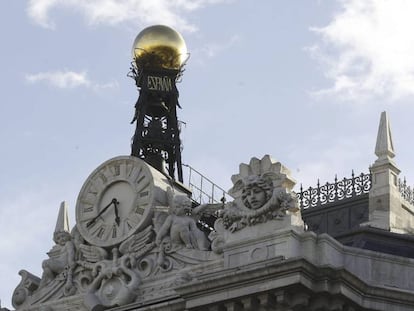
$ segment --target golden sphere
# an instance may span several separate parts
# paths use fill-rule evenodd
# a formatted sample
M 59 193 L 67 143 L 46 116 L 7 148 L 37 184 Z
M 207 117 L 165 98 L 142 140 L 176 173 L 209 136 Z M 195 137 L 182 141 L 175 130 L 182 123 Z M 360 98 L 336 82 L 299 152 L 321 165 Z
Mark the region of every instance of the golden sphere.
M 184 40 L 180 33 L 169 27 L 162 25 L 156 25 L 145 28 L 138 34 L 133 44 L 132 53 L 133 58 L 138 68 L 146 67 L 157 68 L 174 69 L 179 70 L 184 64 L 188 56 L 187 48 Z

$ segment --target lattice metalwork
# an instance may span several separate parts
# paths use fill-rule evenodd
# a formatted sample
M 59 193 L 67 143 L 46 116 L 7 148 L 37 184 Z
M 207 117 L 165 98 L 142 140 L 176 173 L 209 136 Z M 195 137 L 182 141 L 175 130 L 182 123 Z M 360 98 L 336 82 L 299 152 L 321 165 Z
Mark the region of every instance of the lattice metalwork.
M 194 205 L 205 204 L 211 204 L 211 208 L 221 209 L 224 208 L 224 203 L 232 199 L 230 195 L 223 189 L 189 165 L 182 164 L 183 168 L 187 168 L 187 170 L 184 170 L 184 174 L 188 180 L 188 186 L 191 191 L 192 195 L 191 199 L 194 201 Z M 198 225 L 199 229 L 200 229 L 208 234 L 214 230 L 214 224 L 217 219 L 217 213 L 211 213 L 211 209 L 210 213 L 203 214 L 198 221 Z
M 311 207 L 315 207 L 357 196 L 368 193 L 371 188 L 372 183 L 371 174 L 366 174 L 362 173 L 356 177 L 352 171 L 352 178 L 344 178 L 339 181 L 335 175 L 335 181 L 332 183 L 327 182 L 326 184 L 320 185 L 319 179 L 316 188 L 310 187 L 306 190 L 304 190 L 301 185 L 300 191 L 297 196 L 301 209 L 305 209 Z
M 180 124 L 177 117 L 177 107 L 180 108 L 178 100 L 179 94 L 176 84 L 178 76 L 182 74 L 182 69 L 176 70 L 153 68 L 147 67 L 139 64 L 137 59 L 136 66 L 132 66 L 129 76 L 133 78 L 139 90 L 139 96 L 135 106 L 135 113 L 131 123 L 136 122 L 136 129 L 132 140 L 131 155 L 138 157 L 142 159 L 157 169 L 173 178 L 183 182 L 181 155 Z
M 401 196 L 401 197 L 412 205 L 414 206 L 414 186 L 412 189 L 411 187 L 407 185 L 407 184 L 405 177 L 403 181 L 402 182 L 400 178 L 398 181 L 398 185 Z
M 222 203 L 220 202 L 231 200 L 230 195 L 223 189 L 189 165 L 183 163 L 183 167 L 189 168 L 187 172 L 188 182 L 188 186 L 192 192 L 192 199 L 199 204 L 207 204 Z

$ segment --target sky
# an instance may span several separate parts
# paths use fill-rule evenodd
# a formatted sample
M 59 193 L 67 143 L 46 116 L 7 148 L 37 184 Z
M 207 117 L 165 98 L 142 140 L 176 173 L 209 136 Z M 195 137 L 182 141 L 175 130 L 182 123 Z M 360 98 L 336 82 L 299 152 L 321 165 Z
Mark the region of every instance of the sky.
M 0 160 L 0 292 L 1 306 L 11 308 L 10 298 L 20 279 L 18 272 L 22 268 L 38 276 L 42 273 L 41 264 L 53 244 L 52 238 L 60 201 L 67 201 L 72 225 L 74 221 L 76 199 L 84 181 L 95 168 L 112 157 L 130 154 L 130 141 L 135 128 L 130 123 L 138 93 L 133 80 L 127 76 L 130 67 L 132 43 L 139 32 L 150 25 L 163 24 L 174 28 L 184 36 L 190 54 L 179 90 L 182 109 L 178 111 L 179 119 L 185 123 L 181 135 L 183 143 L 182 159 L 226 190 L 232 187 L 230 176 L 238 173 L 238 165 L 269 154 L 290 169 L 299 186 L 315 186 L 318 179 L 323 182 L 350 176 L 352 171 L 368 173 L 369 167 L 376 159 L 374 150 L 381 111 L 387 111 L 390 120 L 398 168 L 409 184 L 414 184 L 413 148 L 412 143 L 414 100 L 414 1 L 406 0 L 276 0 L 48 0 L 4 1 L 0 2 L 0 35 L 2 39 L 0 54 Z

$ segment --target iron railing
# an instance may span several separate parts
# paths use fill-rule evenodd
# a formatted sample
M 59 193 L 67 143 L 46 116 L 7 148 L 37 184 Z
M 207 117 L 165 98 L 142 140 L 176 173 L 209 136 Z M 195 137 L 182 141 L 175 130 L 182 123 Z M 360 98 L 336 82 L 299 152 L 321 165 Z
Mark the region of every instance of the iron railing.
M 362 173 L 356 177 L 352 170 L 352 178 L 344 178 L 339 181 L 335 175 L 335 180 L 332 184 L 328 182 L 320 186 L 319 179 L 316 188 L 310 187 L 304 191 L 301 184 L 300 191 L 297 196 L 301 210 L 311 207 L 315 207 L 357 196 L 368 193 L 371 188 L 372 184 L 371 174 L 366 174 Z
M 183 167 L 188 168 L 188 186 L 192 192 L 192 199 L 198 203 L 203 204 L 207 203 L 211 204 L 223 202 L 223 200 L 227 201 L 231 198 L 227 192 L 209 179 L 203 175 L 198 171 L 189 165 L 183 163 Z
M 411 187 L 407 185 L 406 179 L 404 178 L 403 182 L 400 178 L 398 181 L 398 187 L 402 198 L 412 205 L 414 206 L 414 186 L 412 189 Z

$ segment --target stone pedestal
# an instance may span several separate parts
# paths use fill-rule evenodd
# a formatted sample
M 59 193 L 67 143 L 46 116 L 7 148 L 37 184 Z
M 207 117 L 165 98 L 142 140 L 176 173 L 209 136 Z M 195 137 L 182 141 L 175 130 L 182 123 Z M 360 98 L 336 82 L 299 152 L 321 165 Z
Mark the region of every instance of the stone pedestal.
M 286 232 L 291 232 L 302 233 L 304 226 L 300 213 L 287 215 L 279 220 L 274 220 L 248 227 L 242 229 L 233 233 L 226 231 L 224 236 L 226 243 L 223 250 L 224 256 L 224 267 L 229 268 L 246 265 L 255 262 L 272 259 L 277 257 L 284 258 L 289 255 L 287 249 L 294 247 L 295 242 L 291 243 L 288 241 L 295 241 L 290 239 L 281 241 L 279 236 L 284 236 Z

